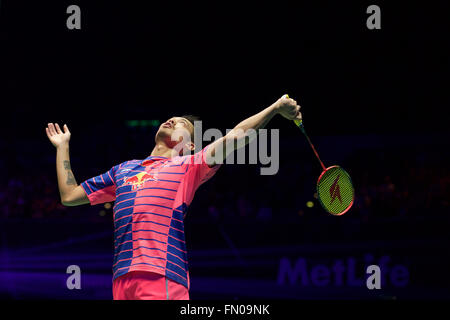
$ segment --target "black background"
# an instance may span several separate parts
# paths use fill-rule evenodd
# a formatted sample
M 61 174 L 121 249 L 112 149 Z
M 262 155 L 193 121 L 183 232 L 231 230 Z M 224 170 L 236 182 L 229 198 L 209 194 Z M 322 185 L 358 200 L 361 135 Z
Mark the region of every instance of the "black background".
M 217 249 L 228 245 L 219 232 L 225 230 L 237 247 L 292 244 L 309 247 L 318 263 L 331 257 L 335 243 L 344 243 L 336 254 L 339 258 L 371 252 L 378 256 L 387 254 L 410 268 L 412 290 L 385 292 L 376 297 L 448 297 L 448 280 L 444 275 L 450 264 L 448 256 L 448 204 L 440 206 L 437 198 L 426 200 L 433 205 L 426 210 L 412 203 L 422 202 L 421 180 L 409 171 L 409 162 L 434 166 L 439 176 L 448 177 L 448 136 L 447 109 L 449 105 L 448 81 L 449 75 L 448 6 L 445 1 L 410 2 L 406 1 L 328 1 L 253 3 L 168 3 L 88 1 L 2 1 L 0 9 L 0 38 L 1 178 L 10 179 L 22 175 L 45 174 L 56 186 L 55 153 L 44 132 L 47 122 L 67 123 L 72 133 L 71 146 L 72 166 L 78 182 L 104 172 L 121 161 L 145 158 L 151 152 L 154 142 L 154 130 L 133 131 L 123 125 L 127 119 L 162 120 L 187 113 L 199 115 L 204 121 L 203 127 L 225 130 L 268 106 L 287 93 L 301 104 L 305 126 L 326 163 L 334 164 L 343 156 L 345 148 L 360 155 L 343 159 L 341 163 L 354 178 L 357 195 L 366 170 L 371 181 L 381 181 L 387 174 L 398 184 L 419 184 L 420 197 L 409 195 L 405 202 L 405 215 L 397 219 L 377 220 L 385 211 L 382 203 L 372 209 L 376 220 L 367 223 L 360 211 L 350 212 L 339 220 L 326 214 L 318 206 L 300 218 L 295 214 L 311 197 L 320 168 L 298 128 L 281 117 L 275 117 L 267 127 L 281 129 L 281 172 L 275 177 L 260 177 L 256 167 L 226 166 L 208 185 L 199 190 L 192 207 L 192 219 L 186 221 L 188 242 L 193 249 Z M 83 232 L 112 231 L 112 219 L 108 215 L 94 224 L 86 224 L 87 218 L 71 208 L 57 222 L 25 218 L 1 220 L 3 252 L 12 253 L 23 246 L 77 238 Z M 208 200 L 232 187 L 242 193 L 258 184 L 285 191 L 285 197 L 273 200 L 273 208 L 286 212 L 277 223 L 255 227 L 252 222 L 232 218 L 218 223 L 196 213 L 207 212 Z M 238 263 L 232 267 L 209 265 L 215 255 L 199 257 L 194 254 L 191 259 L 193 286 L 202 282 L 194 279 L 214 275 L 249 279 L 253 276 L 274 277 L 280 255 L 265 257 L 268 268 L 245 268 Z M 96 284 L 79 295 L 51 289 L 46 293 L 21 291 L 5 294 L 7 298 L 61 297 L 65 299 L 95 298 Z M 40 254 L 52 254 L 62 259 L 61 266 L 72 263 L 71 255 L 96 249 L 110 254 L 110 238 L 54 253 L 44 250 Z M 66 8 L 73 3 L 81 7 L 81 30 L 68 30 Z M 366 9 L 372 3 L 381 7 L 381 30 L 368 30 Z M 192 298 L 197 299 L 246 297 L 238 292 L 224 292 L 213 297 L 192 287 Z M 317 291 L 315 297 L 354 297 L 360 294 L 349 291 Z M 49 272 L 57 267 L 29 264 L 30 271 Z M 291 163 L 308 172 L 298 177 L 289 170 Z M 92 271 L 109 275 L 109 259 L 105 267 L 92 267 Z M 97 216 L 100 208 L 83 208 L 84 212 Z M 305 291 L 301 288 L 292 288 L 292 298 Z M 269 234 L 278 240 L 260 243 Z M 329 247 L 323 252 L 313 250 L 322 244 Z M 305 252 L 291 253 L 292 260 Z M 262 192 L 256 203 L 263 203 L 264 196 Z M 257 288 L 249 297 L 259 297 Z M 342 155 L 336 141 L 343 143 Z M 52 235 L 54 224 L 61 228 Z M 59 199 L 55 188 L 53 199 Z
M 77 2 L 82 8 L 82 30 L 67 30 L 65 9 L 73 2 L 36 2 L 4 1 L 2 5 L 2 102 L 4 111 L 9 115 L 7 124 L 26 132 L 28 126 L 37 126 L 36 120 L 71 122 L 72 126 L 95 126 L 95 120 L 108 121 L 141 118 L 166 118 L 171 114 L 187 112 L 198 114 L 214 127 L 232 127 L 238 121 L 270 104 L 283 94 L 288 93 L 302 105 L 305 121 L 314 133 L 419 132 L 439 132 L 447 129 L 444 113 L 449 101 L 446 86 L 449 64 L 449 44 L 443 32 L 448 25 L 445 2 L 414 2 L 378 3 L 382 8 L 382 30 L 368 30 L 366 24 L 368 2 L 299 2 L 271 4 L 186 4 L 148 5 L 124 2 Z

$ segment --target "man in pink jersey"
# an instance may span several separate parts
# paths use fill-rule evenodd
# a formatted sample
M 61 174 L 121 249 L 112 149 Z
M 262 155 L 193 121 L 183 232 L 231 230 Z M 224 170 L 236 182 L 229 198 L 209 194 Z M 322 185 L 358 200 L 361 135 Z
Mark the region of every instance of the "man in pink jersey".
M 127 161 L 114 166 L 105 173 L 87 180 L 78 185 L 71 170 L 69 154 L 70 131 L 65 124 L 62 131 L 58 124 L 49 123 L 46 132 L 48 137 L 57 150 L 56 164 L 59 189 L 62 203 L 67 206 L 74 206 L 89 203 L 93 205 L 114 201 L 114 228 L 113 296 L 115 300 L 127 300 L 170 299 L 185 300 L 189 299 L 189 275 L 183 222 L 188 208 L 198 187 L 213 176 L 224 159 L 237 148 L 243 147 L 248 142 L 246 138 L 247 131 L 251 129 L 257 130 L 263 128 L 277 113 L 290 120 L 301 118 L 300 107 L 294 100 L 284 96 L 270 106 L 240 123 L 225 136 L 215 141 L 197 153 L 185 155 L 196 149 L 193 140 L 194 128 L 193 119 L 188 116 L 171 118 L 161 125 L 155 137 L 155 147 L 146 159 Z M 224 149 L 231 142 L 233 147 Z

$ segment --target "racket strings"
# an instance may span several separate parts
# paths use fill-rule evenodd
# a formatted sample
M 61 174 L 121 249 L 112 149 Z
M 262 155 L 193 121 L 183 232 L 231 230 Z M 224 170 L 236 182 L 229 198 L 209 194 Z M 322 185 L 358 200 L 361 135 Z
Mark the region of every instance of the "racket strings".
M 353 203 L 354 195 L 354 189 L 349 175 L 343 168 L 337 166 L 328 168 L 319 179 L 317 186 L 318 197 L 324 209 L 333 214 L 337 215 L 345 213 L 350 208 Z
M 317 190 L 318 198 L 323 208 L 328 212 L 334 215 L 341 215 L 348 211 L 352 207 L 354 200 L 354 188 L 350 176 L 345 170 L 338 166 L 334 166 L 326 168 L 320 158 L 315 148 L 305 130 L 303 126 L 303 120 L 297 119 L 293 121 L 301 130 L 313 150 L 316 157 L 322 166 L 323 172 L 317 183 Z

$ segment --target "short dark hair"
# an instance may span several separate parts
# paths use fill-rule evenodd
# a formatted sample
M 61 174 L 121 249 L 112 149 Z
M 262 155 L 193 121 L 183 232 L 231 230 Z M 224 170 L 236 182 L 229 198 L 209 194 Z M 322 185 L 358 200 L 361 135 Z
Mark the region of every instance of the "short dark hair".
M 188 120 L 188 121 L 192 123 L 193 127 L 194 126 L 194 122 L 197 121 L 201 121 L 200 117 L 193 115 L 189 114 L 187 115 L 183 115 L 182 118 L 184 118 Z M 192 136 L 191 134 L 191 140 L 192 142 L 194 141 L 194 137 L 195 131 L 194 129 Z
M 182 118 L 184 118 L 191 122 L 193 126 L 195 121 L 201 121 L 201 119 L 197 116 L 189 114 L 187 115 L 183 115 Z

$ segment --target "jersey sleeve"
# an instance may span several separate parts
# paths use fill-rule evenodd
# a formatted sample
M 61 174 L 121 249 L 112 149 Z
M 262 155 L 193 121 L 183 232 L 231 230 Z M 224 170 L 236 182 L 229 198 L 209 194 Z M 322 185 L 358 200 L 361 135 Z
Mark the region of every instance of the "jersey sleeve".
M 206 159 L 206 152 L 210 144 L 203 149 L 195 154 L 190 156 L 191 157 L 190 161 L 190 165 L 189 172 L 190 170 L 189 178 L 195 189 L 196 189 L 202 184 L 209 180 L 217 171 L 221 166 L 221 164 L 217 164 L 211 167 L 207 164 Z
M 81 183 L 81 185 L 85 192 L 89 200 L 91 205 L 94 205 L 112 201 L 115 201 L 116 193 L 115 172 L 118 166 L 114 166 L 108 171 L 102 174 L 95 177 L 89 179 Z

